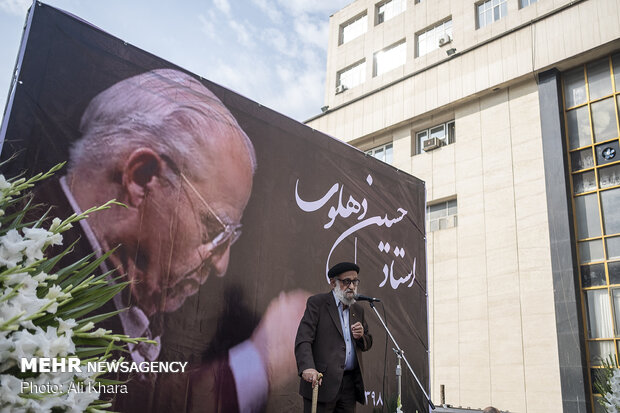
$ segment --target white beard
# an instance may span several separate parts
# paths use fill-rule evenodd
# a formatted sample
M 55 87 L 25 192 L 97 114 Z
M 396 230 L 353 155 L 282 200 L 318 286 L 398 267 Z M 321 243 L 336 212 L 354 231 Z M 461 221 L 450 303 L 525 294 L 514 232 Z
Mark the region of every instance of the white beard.
M 348 298 L 345 294 L 345 290 L 344 292 L 340 287 L 340 281 L 336 280 L 336 286 L 333 290 L 336 297 L 339 301 L 348 306 L 350 306 L 356 302 L 355 298 L 351 297 L 352 298 Z M 355 295 L 356 293 L 356 289 L 355 287 L 353 291 Z

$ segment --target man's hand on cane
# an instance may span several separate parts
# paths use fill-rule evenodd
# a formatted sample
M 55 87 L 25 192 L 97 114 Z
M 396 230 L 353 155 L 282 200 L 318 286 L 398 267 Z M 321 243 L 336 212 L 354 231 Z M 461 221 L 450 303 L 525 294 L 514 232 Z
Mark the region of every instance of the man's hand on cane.
M 302 373 L 302 378 L 306 381 L 312 383 L 312 387 L 315 388 L 317 384 L 320 386 L 322 382 L 322 374 L 320 374 L 317 370 L 310 368 L 309 369 L 305 369 Z

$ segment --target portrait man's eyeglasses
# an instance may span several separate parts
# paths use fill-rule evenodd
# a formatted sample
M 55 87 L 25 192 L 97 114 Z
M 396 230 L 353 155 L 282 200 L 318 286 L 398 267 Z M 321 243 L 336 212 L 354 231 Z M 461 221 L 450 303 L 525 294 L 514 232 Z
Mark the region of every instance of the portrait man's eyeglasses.
M 242 233 L 242 224 L 229 224 L 224 222 L 213 209 L 184 174 L 181 171 L 180 175 L 183 180 L 194 193 L 207 209 L 211 215 L 215 218 L 221 227 L 223 229 L 209 241 L 212 244 L 213 250 L 223 246 L 228 247 L 234 244 L 238 240 Z
M 227 248 L 233 245 L 238 240 L 242 233 L 242 226 L 240 223 L 234 224 L 227 223 L 219 216 L 185 175 L 178 167 L 174 161 L 169 156 L 160 153 L 159 155 L 176 175 L 180 176 L 181 178 L 197 197 L 206 208 L 211 216 L 215 218 L 221 229 L 217 234 L 209 239 L 207 238 L 209 243 L 211 243 L 213 251 L 219 248 Z M 207 223 L 203 221 L 203 226 L 208 229 Z
M 346 287 L 350 286 L 352 284 L 357 287 L 359 285 L 360 281 L 360 279 L 352 279 L 347 278 L 343 279 L 338 279 L 338 281 L 339 281 Z

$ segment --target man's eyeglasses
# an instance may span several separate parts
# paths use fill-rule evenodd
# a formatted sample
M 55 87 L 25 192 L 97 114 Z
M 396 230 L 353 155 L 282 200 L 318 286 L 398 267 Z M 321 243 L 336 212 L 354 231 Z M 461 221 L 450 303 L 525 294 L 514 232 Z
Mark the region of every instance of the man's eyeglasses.
M 232 245 L 238 240 L 242 233 L 242 224 L 229 224 L 224 222 L 213 209 L 189 180 L 181 171 L 179 175 L 207 209 L 212 216 L 217 220 L 222 229 L 217 235 L 213 236 L 209 241 L 214 249 L 224 246 L 227 248 Z
M 338 279 L 339 283 L 340 282 L 346 287 L 350 286 L 352 284 L 356 287 L 359 285 L 360 281 L 360 279 L 352 279 L 347 278 L 343 279 Z

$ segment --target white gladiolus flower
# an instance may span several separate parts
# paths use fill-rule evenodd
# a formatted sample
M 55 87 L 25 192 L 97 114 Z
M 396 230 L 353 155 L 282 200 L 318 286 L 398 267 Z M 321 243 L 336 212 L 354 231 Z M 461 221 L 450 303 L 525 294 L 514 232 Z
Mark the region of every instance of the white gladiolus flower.
M 70 336 L 65 335 L 59 336 L 55 327 L 48 326 L 46 331 L 45 336 L 49 343 L 49 353 L 48 357 L 64 357 L 75 352 L 75 346 Z
M 17 230 L 11 228 L 4 236 L 0 237 L 0 265 L 10 268 L 14 267 L 23 260 L 23 255 L 22 251 L 27 247 Z
M 611 388 L 611 393 L 606 394 L 604 398 L 607 404 L 606 408 L 608 413 L 620 413 L 620 369 L 614 369 L 613 374 L 610 379 L 609 383 Z
M 75 295 L 80 298 L 79 309 L 88 309 L 89 305 L 84 303 L 96 297 L 96 293 L 89 291 L 91 279 L 82 267 L 72 269 L 64 268 L 61 277 L 65 280 L 63 285 L 79 285 L 72 294 L 63 292 L 63 288 L 52 281 L 59 279 L 57 274 L 48 274 L 50 261 L 45 256 L 47 246 L 62 245 L 63 237 L 61 233 L 73 226 L 69 222 L 76 222 L 86 217 L 82 214 L 71 216 L 63 226 L 61 218 L 53 218 L 49 230 L 42 228 L 13 228 L 11 219 L 0 223 L 0 273 L 5 273 L 0 279 L 0 412 L 50 412 L 54 410 L 69 412 L 83 412 L 99 399 L 99 392 L 68 392 L 71 383 L 94 384 L 98 372 L 90 372 L 85 368 L 78 372 L 32 372 L 24 379 L 21 373 L 5 374 L 18 371 L 22 359 L 76 357 L 89 344 L 77 346 L 73 340 L 76 333 L 81 333 L 81 339 L 98 338 L 97 342 L 111 343 L 115 341 L 128 342 L 125 336 L 111 334 L 111 331 L 96 327 L 92 321 L 79 328 L 81 317 L 70 318 L 76 306 L 64 305 L 71 302 Z M 17 198 L 22 189 L 31 188 L 36 181 L 48 176 L 59 168 L 55 168 L 48 173 L 29 180 L 22 178 L 10 183 L 0 173 L 0 222 L 4 215 L 8 200 Z M 61 387 L 61 392 L 40 393 L 35 397 L 22 397 L 21 387 L 24 380 L 39 385 L 57 385 Z M 89 213 L 109 207 L 113 201 L 99 208 L 90 209 Z M 104 361 L 103 356 L 93 356 L 95 360 Z M 57 314 L 52 322 L 50 314 Z
M 50 314 L 54 314 L 56 313 L 58 308 L 58 304 L 57 302 L 53 302 L 53 303 L 49 305 L 46 309 L 46 312 Z
M 51 276 L 43 272 L 40 272 L 40 273 L 33 277 L 32 278 L 39 283 L 44 283 L 47 279 L 51 277 Z
M 56 231 L 62 222 L 58 217 L 55 217 L 52 221 L 52 223 L 49 229 L 49 231 L 54 232 Z
M 12 286 L 25 282 L 25 280 L 30 276 L 26 273 L 15 273 L 8 276 L 5 282 L 6 286 Z
M 3 175 L 0 175 L 0 190 L 4 190 L 7 189 L 11 187 L 11 184 L 7 181 Z
M 80 412 L 85 410 L 89 405 L 91 403 L 99 398 L 99 393 L 94 391 L 92 392 L 70 392 L 67 396 L 66 402 L 68 407 L 73 411 Z
M 27 264 L 31 263 L 35 261 L 43 259 L 43 248 L 49 245 L 57 245 L 62 244 L 62 234 L 55 234 L 42 228 L 24 228 L 23 230 L 26 247 L 25 254 L 27 258 Z
M 91 333 L 90 332 L 91 337 L 101 337 L 107 334 L 111 333 L 111 331 L 103 329 L 104 328 L 99 328 Z
M 71 330 L 79 324 L 73 319 L 69 319 L 65 320 L 58 318 L 55 319 L 59 322 L 58 333 L 59 334 L 72 334 L 74 330 Z
M 62 288 L 57 285 L 53 285 L 49 290 L 45 298 L 52 300 L 65 298 L 68 295 L 62 293 Z
M 16 360 L 20 360 L 22 358 L 32 358 L 36 356 L 44 356 L 45 348 L 47 347 L 43 341 L 44 337 L 41 333 L 42 333 L 41 327 L 36 327 L 37 332 L 34 334 L 26 330 L 22 330 L 14 333 L 11 338 L 13 349 L 11 356 Z M 40 351 L 42 346 L 44 351 Z
M 84 325 L 84 326 L 77 330 L 80 332 L 85 332 L 90 330 L 95 327 L 93 322 L 89 322 Z
M 21 391 L 21 380 L 11 375 L 0 375 L 0 401 L 5 402 L 12 404 L 18 404 L 21 398 L 18 396 Z
M 51 232 L 42 228 L 24 228 L 23 231 L 25 238 L 34 241 L 36 244 L 44 246 L 51 245 L 62 245 L 62 235 Z

